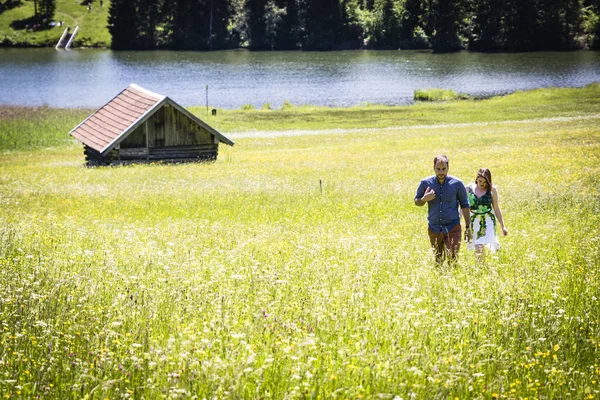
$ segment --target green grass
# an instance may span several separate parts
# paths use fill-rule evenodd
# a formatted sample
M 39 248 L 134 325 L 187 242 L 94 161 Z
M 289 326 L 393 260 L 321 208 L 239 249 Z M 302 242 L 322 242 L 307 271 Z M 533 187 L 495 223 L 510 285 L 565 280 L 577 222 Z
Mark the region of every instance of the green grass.
M 483 100 L 452 101 L 441 103 L 419 103 L 409 106 L 393 106 L 370 105 L 347 108 L 337 108 L 306 106 L 293 106 L 289 103 L 282 109 L 252 109 L 248 107 L 236 110 L 218 109 L 216 117 L 207 112 L 206 108 L 199 106 L 188 108 L 195 114 L 226 135 L 231 132 L 311 130 L 407 127 L 418 125 L 493 123 L 499 121 L 519 121 L 551 117 L 570 117 L 580 115 L 597 114 L 600 109 L 600 83 L 594 83 L 582 88 L 556 88 L 517 92 L 510 95 Z M 74 142 L 67 133 L 91 113 L 94 109 L 54 109 L 46 107 L 35 108 L 0 106 L 0 151 L 58 146 Z
M 47 107 L 38 107 L 0 106 L 0 152 L 4 150 L 33 149 L 56 146 L 62 146 L 73 143 L 73 139 L 67 133 L 89 115 L 94 110 L 80 109 L 54 109 Z
M 204 107 L 190 107 L 191 111 L 205 120 L 216 128 L 224 132 L 237 132 L 257 130 L 305 130 L 351 128 L 381 128 L 393 126 L 407 126 L 437 124 L 480 123 L 550 117 L 566 117 L 590 113 L 597 113 L 600 108 L 600 83 L 595 83 L 582 88 L 556 88 L 517 92 L 510 95 L 482 100 L 467 100 L 438 103 L 419 103 L 409 106 L 392 106 L 372 105 L 347 108 L 337 108 L 302 106 L 296 107 L 289 105 L 282 110 L 261 110 L 254 112 L 241 112 L 237 110 L 218 109 L 217 116 L 207 116 Z
M 454 100 L 467 99 L 468 97 L 466 94 L 457 93 L 452 90 L 437 88 L 431 89 L 415 90 L 413 97 L 414 101 L 430 101 L 434 102 Z
M 23 0 L 21 6 L 8 9 L 0 14 L 0 42 L 15 46 L 48 47 L 55 46 L 66 27 L 69 26 L 73 29 L 79 25 L 79 31 L 74 41 L 73 47 L 110 47 L 111 37 L 107 27 L 107 23 L 110 0 L 103 1 L 103 5 L 101 8 L 98 0 L 93 1 L 92 9 L 88 13 L 87 6 L 76 0 L 57 0 L 57 6 L 53 21 L 64 21 L 65 25 L 52 27 L 35 31 L 31 29 L 25 29 L 25 24 L 30 23 L 29 19 L 35 15 L 33 0 Z
M 48 139 L 52 148 L 36 148 L 36 142 L 0 154 L 0 396 L 11 398 L 296 398 L 443 399 L 599 398 L 600 390 L 600 134 L 597 101 L 588 88 L 574 91 L 535 91 L 471 104 L 484 109 L 468 114 L 489 123 L 470 124 L 450 103 L 422 109 L 424 120 L 391 120 L 393 128 L 330 134 L 237 139 L 235 147 L 221 146 L 218 161 L 209 164 L 149 165 L 85 169 L 80 145 Z M 457 268 L 434 268 L 426 234 L 426 209 L 414 206 L 412 199 L 420 178 L 432 174 L 432 158 L 440 152 L 450 155 L 450 173 L 470 181 L 481 166 L 492 169 L 509 235 L 500 239 L 504 248 L 481 264 L 463 247 Z M 233 130 L 278 126 L 279 122 L 254 125 L 253 115 L 280 117 L 276 110 L 235 111 L 225 118 L 240 117 Z M 55 117 L 66 134 L 79 111 L 47 110 L 38 122 L 40 138 Z M 331 110 L 292 109 L 287 111 L 320 120 L 324 130 L 338 125 Z M 346 110 L 349 119 L 369 114 L 369 108 Z M 22 108 L 14 119 L 29 130 Z M 445 125 L 423 127 L 423 121 Z M 527 111 L 519 99 L 533 105 Z M 319 125 L 312 121 L 298 128 Z M 356 125 L 372 126 L 369 120 Z

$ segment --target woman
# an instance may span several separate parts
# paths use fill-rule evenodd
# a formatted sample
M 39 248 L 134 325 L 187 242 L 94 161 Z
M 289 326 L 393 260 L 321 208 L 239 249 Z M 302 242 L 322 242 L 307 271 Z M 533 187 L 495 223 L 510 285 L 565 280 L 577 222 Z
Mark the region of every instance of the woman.
M 478 172 L 475 182 L 466 186 L 471 214 L 471 220 L 470 224 L 473 235 L 472 241 L 467 244 L 468 249 L 475 249 L 476 255 L 479 260 L 483 257 L 484 248 L 487 247 L 493 252 L 497 251 L 500 247 L 495 232 L 496 225 L 499 221 L 504 236 L 508 235 L 508 231 L 504 224 L 502 214 L 499 206 L 497 190 L 492 183 L 492 178 L 490 170 L 486 168 L 481 168 Z

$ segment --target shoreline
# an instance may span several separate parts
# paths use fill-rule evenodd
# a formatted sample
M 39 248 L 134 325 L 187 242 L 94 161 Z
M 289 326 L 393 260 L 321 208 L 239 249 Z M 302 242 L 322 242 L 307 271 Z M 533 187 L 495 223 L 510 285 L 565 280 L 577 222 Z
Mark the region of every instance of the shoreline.
M 442 52 L 436 52 L 431 48 L 396 48 L 398 49 L 386 48 L 360 47 L 354 48 L 345 48 L 322 50 L 308 50 L 300 48 L 296 49 L 278 50 L 253 49 L 248 46 L 213 49 L 202 49 L 190 50 L 162 47 L 150 49 L 138 49 L 116 50 L 105 44 L 98 42 L 87 46 L 74 47 L 71 49 L 89 49 L 110 50 L 118 52 L 168 51 L 195 52 L 207 53 L 214 52 L 243 50 L 251 52 L 262 53 L 306 52 L 309 53 L 332 53 L 348 51 L 387 51 L 391 52 L 400 51 L 423 51 L 430 52 L 437 55 L 451 54 L 465 52 L 476 54 L 525 54 L 546 52 L 561 53 L 588 52 L 595 52 L 599 50 L 586 47 L 571 49 L 564 49 L 550 50 L 538 49 L 523 51 L 500 50 L 480 51 L 465 49 L 461 49 L 456 51 Z M 55 43 L 47 45 L 25 44 L 11 45 L 8 36 L 4 36 L 3 40 L 0 43 L 0 49 L 42 49 L 46 48 L 51 49 L 55 47 Z
M 509 96 L 521 92 L 529 92 L 537 90 L 566 89 L 582 89 L 587 86 L 599 83 L 594 81 L 581 86 L 547 87 L 540 87 L 524 90 L 518 89 L 502 93 L 485 95 L 469 95 L 465 98 L 458 98 L 437 101 L 433 100 L 411 100 L 407 102 L 393 104 L 373 103 L 363 103 L 345 106 L 341 105 L 298 104 L 293 104 L 288 108 L 256 108 L 246 109 L 243 107 L 232 108 L 213 106 L 208 105 L 210 109 L 215 109 L 219 112 L 258 112 L 262 113 L 277 112 L 283 112 L 291 110 L 300 111 L 339 110 L 355 110 L 380 108 L 387 109 L 391 109 L 409 107 L 421 104 L 446 104 L 456 102 L 472 101 L 477 102 Z M 80 110 L 93 112 L 103 106 L 103 104 L 93 107 L 87 106 L 59 107 L 46 104 L 33 104 L 35 105 L 3 103 L 0 102 L 0 109 L 22 109 L 33 110 L 37 109 L 60 110 L 70 110 L 75 111 Z M 181 104 L 185 109 L 192 109 L 205 110 L 206 106 L 199 104 L 187 105 Z
M 267 139 L 278 137 L 294 137 L 328 135 L 332 137 L 355 136 L 375 137 L 386 132 L 399 132 L 421 135 L 433 131 L 442 133 L 446 131 L 490 129 L 502 124 L 512 131 L 549 124 L 587 124 L 600 119 L 600 83 L 594 83 L 582 88 L 559 88 L 525 91 L 481 101 L 467 100 L 440 102 L 421 102 L 408 106 L 385 107 L 381 106 L 361 106 L 346 108 L 312 107 L 292 107 L 281 110 L 222 110 L 215 115 L 207 115 L 204 106 L 186 109 L 218 131 L 234 139 L 250 138 Z M 0 152 L 14 150 L 50 147 L 68 143 L 66 133 L 90 115 L 93 109 L 63 109 L 47 107 L 0 106 Z

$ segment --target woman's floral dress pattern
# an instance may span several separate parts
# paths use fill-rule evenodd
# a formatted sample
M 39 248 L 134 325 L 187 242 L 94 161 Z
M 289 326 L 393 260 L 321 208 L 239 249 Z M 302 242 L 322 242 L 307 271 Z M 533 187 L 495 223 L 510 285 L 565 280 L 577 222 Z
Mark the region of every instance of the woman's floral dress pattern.
M 487 245 L 490 249 L 496 251 L 499 247 L 499 243 L 496 238 L 495 232 L 496 222 L 496 218 L 493 212 L 493 202 L 491 190 L 480 197 L 476 197 L 473 186 L 467 186 L 467 191 L 471 214 L 471 220 L 470 222 L 471 228 L 474 234 L 472 245 Z

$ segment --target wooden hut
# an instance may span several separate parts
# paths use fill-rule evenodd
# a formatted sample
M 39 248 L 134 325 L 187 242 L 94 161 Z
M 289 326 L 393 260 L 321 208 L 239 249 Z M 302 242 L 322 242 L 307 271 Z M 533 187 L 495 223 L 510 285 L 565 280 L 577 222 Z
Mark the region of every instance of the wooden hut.
M 154 93 L 132 83 L 111 100 L 83 121 L 68 133 L 84 144 L 84 152 L 88 165 L 104 165 L 135 162 L 152 162 L 157 161 L 174 162 L 216 160 L 220 141 L 229 145 L 234 143 L 204 122 L 166 96 Z

